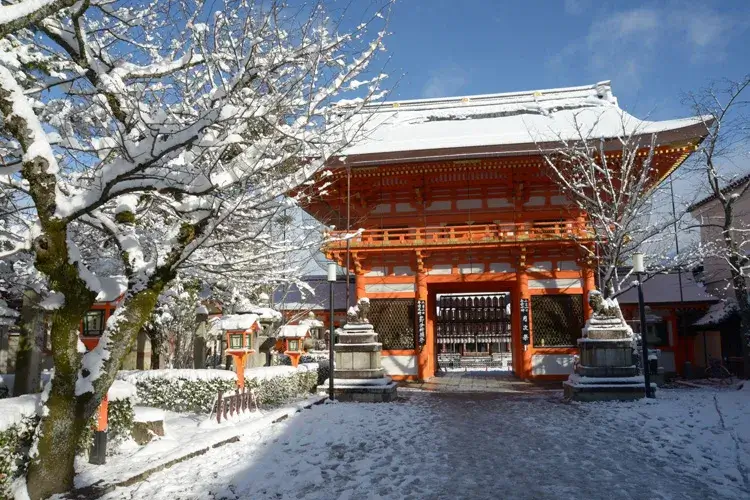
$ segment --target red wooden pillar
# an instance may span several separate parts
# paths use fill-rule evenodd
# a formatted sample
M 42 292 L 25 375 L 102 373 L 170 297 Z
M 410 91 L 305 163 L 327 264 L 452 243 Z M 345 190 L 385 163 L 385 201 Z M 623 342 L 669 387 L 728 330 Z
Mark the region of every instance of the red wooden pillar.
M 357 302 L 362 298 L 366 297 L 366 288 L 364 280 L 364 273 L 361 269 L 355 273 L 355 288 L 356 300 Z M 348 309 L 349 305 L 347 303 L 346 308 Z
M 516 272 L 516 297 L 513 302 L 513 308 L 512 315 L 517 334 L 513 337 L 515 338 L 514 349 L 519 354 L 514 357 L 516 375 L 521 378 L 529 378 L 531 375 L 531 371 L 533 336 L 533 318 L 531 314 L 530 297 L 528 285 L 528 276 L 526 272 L 525 266 L 519 266 Z M 529 312 L 530 337 L 528 345 L 523 346 L 522 339 L 520 302 L 524 299 L 529 300 Z
M 426 316 L 425 321 L 425 343 L 418 355 L 418 375 L 421 380 L 427 379 L 434 376 L 436 363 L 435 355 L 435 341 L 432 316 L 429 312 L 428 301 L 427 276 L 420 258 L 418 264 L 415 279 L 416 299 L 425 301 Z

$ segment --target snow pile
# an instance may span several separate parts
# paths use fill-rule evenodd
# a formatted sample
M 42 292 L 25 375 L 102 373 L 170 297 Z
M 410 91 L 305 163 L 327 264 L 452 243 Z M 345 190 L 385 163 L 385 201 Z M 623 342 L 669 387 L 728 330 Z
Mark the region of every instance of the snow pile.
M 12 426 L 19 424 L 26 418 L 35 416 L 39 400 L 39 394 L 31 394 L 10 398 L 0 399 L 0 432 L 8 429 Z
M 259 326 L 258 324 L 259 316 L 256 314 L 233 314 L 231 315 L 226 315 L 221 317 L 220 322 L 220 328 L 223 330 L 247 330 L 252 329 L 255 325 Z
M 163 421 L 165 417 L 165 411 L 157 408 L 148 407 L 140 406 L 135 406 L 134 409 L 134 422 L 148 422 Z
M 137 390 L 134 384 L 121 380 L 115 380 L 109 389 L 107 394 L 109 401 L 128 400 L 134 400 L 137 396 Z
M 277 334 L 277 338 L 303 338 L 309 336 L 309 332 L 310 326 L 305 324 L 300 324 L 296 325 L 285 325 L 280 328 Z

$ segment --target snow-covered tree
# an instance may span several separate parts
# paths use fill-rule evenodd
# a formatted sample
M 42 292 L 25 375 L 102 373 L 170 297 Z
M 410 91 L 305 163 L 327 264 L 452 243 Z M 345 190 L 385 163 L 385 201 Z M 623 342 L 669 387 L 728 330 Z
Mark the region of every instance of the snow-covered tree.
M 687 101 L 703 119 L 707 133 L 706 139 L 699 145 L 692 166 L 703 180 L 702 184 L 719 206 L 719 216 L 699 221 L 699 225 L 717 236 L 717 241 L 706 241 L 702 246 L 702 254 L 709 258 L 718 258 L 727 264 L 730 279 L 727 284 L 728 299 L 739 312 L 741 343 L 744 362 L 745 377 L 750 379 L 750 293 L 743 267 L 749 264 L 748 252 L 750 248 L 750 228 L 747 224 L 746 214 L 738 213 L 738 203 L 750 190 L 750 183 L 741 184 L 735 189 L 726 189 L 737 177 L 728 166 L 732 164 L 734 159 L 740 158 L 747 162 L 750 157 L 750 118 L 747 98 L 750 91 L 750 74 L 740 80 L 714 85 L 702 91 L 687 95 Z
M 187 283 L 177 278 L 172 283 L 169 288 L 162 293 L 152 316 L 150 329 L 153 333 L 152 337 L 152 349 L 158 349 L 160 354 L 166 357 L 167 368 L 193 368 L 194 347 L 194 341 L 198 328 L 196 312 L 201 305 L 199 296 L 200 286 L 197 282 Z
M 637 126 L 622 119 L 620 136 L 615 138 L 592 137 L 591 133 L 597 126 L 575 121 L 575 140 L 559 137 L 558 145 L 550 149 L 540 149 L 549 176 L 585 222 L 586 230 L 580 238 L 580 247 L 589 261 L 598 268 L 600 280 L 599 286 L 605 298 L 612 297 L 626 285 L 629 275 L 618 275 L 618 268 L 627 264 L 632 253 L 648 244 L 655 244 L 654 240 L 675 222 L 672 214 L 666 214 L 662 217 L 653 217 L 655 186 L 659 175 L 654 164 L 657 136 L 641 134 Z
M 70 2 L 50 0 L 1 7 L 0 18 L 0 106 L 4 133 L 0 140 L 4 163 L 0 170 L 4 184 L 16 183 L 33 205 L 35 221 L 21 239 L 3 236 L 7 251 L 32 250 L 36 269 L 45 275 L 50 290 L 58 299 L 49 319 L 55 374 L 40 427 L 38 451 L 29 468 L 27 480 L 31 498 L 42 498 L 71 488 L 76 443 L 162 293 L 184 265 L 222 253 L 246 262 L 274 257 L 273 242 L 261 240 L 260 214 L 323 167 L 328 159 L 357 135 L 357 127 L 351 119 L 367 101 L 379 96 L 384 75 L 362 76 L 374 56 L 382 47 L 389 0 L 346 33 L 318 4 L 291 10 L 274 2 L 235 0 L 216 2 L 154 0 L 144 5 L 119 0 Z M 102 275 L 123 273 L 128 283 L 120 306 L 107 323 L 98 347 L 82 356 L 78 351 L 77 329 L 81 319 L 102 291 Z

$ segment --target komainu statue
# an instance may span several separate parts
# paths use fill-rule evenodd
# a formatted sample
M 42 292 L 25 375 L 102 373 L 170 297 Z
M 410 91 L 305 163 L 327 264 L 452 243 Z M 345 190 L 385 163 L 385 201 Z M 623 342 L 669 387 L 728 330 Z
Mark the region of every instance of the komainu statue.
M 364 297 L 358 300 L 357 306 L 350 307 L 347 313 L 347 324 L 369 324 L 367 317 L 370 307 L 370 302 L 368 298 Z

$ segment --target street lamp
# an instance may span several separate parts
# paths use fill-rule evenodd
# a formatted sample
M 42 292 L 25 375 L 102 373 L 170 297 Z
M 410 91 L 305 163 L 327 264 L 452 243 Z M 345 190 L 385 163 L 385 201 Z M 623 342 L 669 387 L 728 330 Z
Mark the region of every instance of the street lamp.
M 647 340 L 647 329 L 645 307 L 642 286 L 643 275 L 645 274 L 644 257 L 644 253 L 638 252 L 633 254 L 632 261 L 632 270 L 637 276 L 638 300 L 639 304 L 640 326 L 641 333 L 642 353 L 645 388 L 645 394 L 648 399 L 654 397 L 651 387 Z
M 337 265 L 331 261 L 328 265 L 327 279 L 329 283 L 329 297 L 330 319 L 329 348 L 329 398 L 332 402 L 334 399 L 334 294 L 333 285 L 336 280 Z

